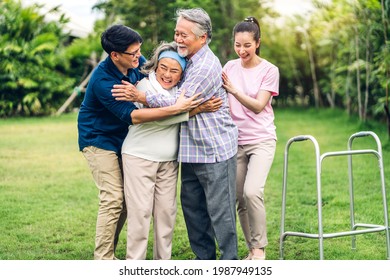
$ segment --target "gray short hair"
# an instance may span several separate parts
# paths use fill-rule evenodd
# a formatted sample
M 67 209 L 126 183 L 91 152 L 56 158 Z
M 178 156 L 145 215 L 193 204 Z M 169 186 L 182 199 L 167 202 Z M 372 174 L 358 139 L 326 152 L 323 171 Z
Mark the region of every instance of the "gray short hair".
M 142 73 L 147 75 L 151 72 L 156 70 L 158 65 L 158 60 L 160 53 L 161 53 L 168 50 L 177 52 L 177 44 L 174 42 L 168 43 L 163 41 L 156 47 L 150 60 L 149 60 L 141 67 L 141 71 Z M 184 68 L 183 71 L 184 73 Z
M 178 9 L 176 12 L 176 18 L 177 22 L 180 18 L 183 18 L 187 20 L 195 23 L 195 30 L 191 30 L 197 37 L 207 34 L 207 42 L 208 44 L 211 40 L 212 36 L 212 25 L 211 20 L 209 16 L 206 11 L 201 8 L 195 8 L 191 9 Z

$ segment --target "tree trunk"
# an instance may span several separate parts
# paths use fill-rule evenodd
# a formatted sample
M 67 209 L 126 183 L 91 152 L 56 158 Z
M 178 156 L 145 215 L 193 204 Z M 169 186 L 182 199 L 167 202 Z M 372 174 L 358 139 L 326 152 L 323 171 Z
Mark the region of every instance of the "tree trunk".
M 308 34 L 305 29 L 302 33 L 303 33 L 308 51 L 309 56 L 311 73 L 313 82 L 313 88 L 315 104 L 315 107 L 318 109 L 322 103 L 320 99 L 320 93 L 317 79 L 315 69 L 315 63 L 312 48 L 309 38 Z
M 348 116 L 352 115 L 351 114 L 351 101 L 350 90 L 351 76 L 351 72 L 352 72 L 350 67 L 348 67 L 347 72 L 347 76 L 345 86 L 346 104 L 346 108 Z M 348 65 L 351 65 L 352 57 L 352 51 L 350 51 L 349 54 L 349 58 Z M 353 44 L 351 41 L 351 45 L 350 50 L 352 50 Z
M 304 92 L 302 83 L 299 76 L 293 56 L 291 52 L 291 47 L 289 46 L 288 45 L 285 49 L 287 53 L 290 65 L 291 68 L 295 79 L 297 84 L 295 88 L 295 89 L 298 94 L 300 102 L 301 100 L 301 105 L 304 105 L 305 103 L 304 96 Z
M 370 53 L 370 41 L 371 29 L 372 28 L 368 27 L 368 33 L 366 36 L 366 63 L 365 70 L 366 74 L 365 85 L 365 96 L 363 112 L 363 121 L 366 122 L 367 118 L 368 101 L 369 93 L 370 73 L 370 66 L 371 62 Z
M 389 139 L 390 137 L 390 121 L 389 102 L 389 84 L 390 76 L 389 72 L 390 72 L 389 68 L 387 65 L 386 72 L 386 84 L 385 88 L 386 94 L 385 105 L 384 107 L 387 118 L 388 134 Z M 381 0 L 382 21 L 383 25 L 383 29 L 385 42 L 387 42 L 387 28 L 388 20 L 385 11 L 385 7 L 384 0 Z
M 327 94 L 328 102 L 330 103 L 330 107 L 333 108 L 335 108 L 335 97 L 336 95 L 334 83 L 335 83 L 335 68 L 334 55 L 334 51 L 336 47 L 337 46 L 332 47 L 330 58 L 331 56 L 330 81 L 330 87 L 331 93 L 329 94 Z
M 388 22 L 387 21 L 388 19 L 386 18 L 385 7 L 384 0 L 381 0 L 382 19 L 384 34 L 385 43 L 387 40 L 387 26 Z
M 359 49 L 359 36 L 356 26 L 355 28 L 355 49 L 356 67 L 356 75 L 357 89 L 358 107 L 359 119 L 361 120 L 363 119 L 362 110 L 361 90 L 360 87 L 360 75 L 359 56 L 360 56 Z

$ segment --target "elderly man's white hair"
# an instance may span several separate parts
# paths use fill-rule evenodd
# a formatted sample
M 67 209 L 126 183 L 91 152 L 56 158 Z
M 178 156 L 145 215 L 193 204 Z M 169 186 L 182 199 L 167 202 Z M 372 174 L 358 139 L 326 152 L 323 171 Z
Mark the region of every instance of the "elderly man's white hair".
M 177 22 L 180 18 L 183 18 L 189 21 L 194 22 L 196 25 L 195 29 L 191 31 L 198 37 L 207 34 L 207 38 L 206 43 L 210 43 L 212 36 L 212 27 L 211 20 L 207 12 L 201 8 L 195 8 L 191 9 L 178 9 L 176 12 L 176 18 Z

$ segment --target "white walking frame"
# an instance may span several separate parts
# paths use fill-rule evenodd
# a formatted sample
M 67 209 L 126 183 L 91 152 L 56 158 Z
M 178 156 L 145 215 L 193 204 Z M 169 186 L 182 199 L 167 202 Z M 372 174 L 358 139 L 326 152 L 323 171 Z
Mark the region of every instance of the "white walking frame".
M 328 152 L 321 155 L 318 143 L 314 137 L 310 135 L 302 135 L 294 137 L 288 140 L 285 148 L 283 178 L 282 201 L 281 227 L 280 236 L 280 259 L 284 259 L 284 242 L 287 236 L 293 236 L 316 239 L 319 239 L 319 249 L 320 259 L 324 260 L 323 245 L 324 239 L 345 236 L 352 236 L 352 249 L 356 249 L 356 235 L 375 232 L 385 231 L 387 250 L 387 259 L 390 260 L 390 248 L 389 225 L 387 205 L 383 160 L 381 143 L 378 137 L 374 132 L 368 131 L 363 131 L 351 135 L 348 142 L 348 150 L 344 151 Z M 299 232 L 285 231 L 286 198 L 287 184 L 288 158 L 288 152 L 290 147 L 293 142 L 305 141 L 310 140 L 314 143 L 316 158 L 316 170 L 317 192 L 318 224 L 318 234 Z M 348 156 L 349 189 L 350 201 L 350 220 L 351 230 L 342 232 L 328 233 L 323 233 L 322 214 L 321 176 L 322 163 L 325 158 L 335 156 L 344 156 Z M 379 165 L 381 181 L 381 187 L 383 207 L 384 217 L 384 224 L 382 225 L 359 223 L 355 223 L 354 194 L 352 160 L 352 156 L 359 154 L 371 154 L 377 157 Z M 375 139 L 377 146 L 377 150 L 370 149 L 354 150 L 352 148 L 353 139 L 366 136 L 371 136 Z

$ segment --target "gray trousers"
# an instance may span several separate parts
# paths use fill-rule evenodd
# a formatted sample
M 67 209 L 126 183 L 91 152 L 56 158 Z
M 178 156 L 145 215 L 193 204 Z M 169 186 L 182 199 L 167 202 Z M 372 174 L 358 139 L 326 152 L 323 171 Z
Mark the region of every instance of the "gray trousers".
M 186 224 L 189 239 L 191 247 L 196 256 L 196 259 L 207 260 L 211 260 L 216 259 L 216 241 L 220 252 L 220 259 L 237 259 L 237 253 L 238 247 L 237 243 L 235 206 L 236 198 L 236 156 L 225 161 L 216 163 L 182 163 L 181 178 L 182 182 L 181 193 L 181 203 Z

